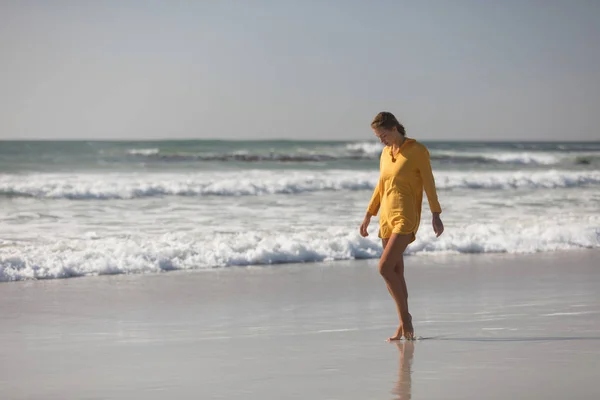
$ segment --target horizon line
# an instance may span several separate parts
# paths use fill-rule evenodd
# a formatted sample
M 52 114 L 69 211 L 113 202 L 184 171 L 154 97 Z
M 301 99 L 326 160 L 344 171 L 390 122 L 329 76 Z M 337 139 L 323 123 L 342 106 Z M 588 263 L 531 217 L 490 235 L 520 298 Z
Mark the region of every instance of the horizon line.
M 0 138 L 0 142 L 98 142 L 102 143 L 113 142 L 178 142 L 201 141 L 232 142 L 355 142 L 359 141 L 366 142 L 376 142 L 376 140 L 370 138 L 360 139 L 296 139 L 274 138 L 236 139 L 200 138 L 177 138 L 169 139 L 165 138 L 155 139 L 133 139 L 129 138 L 121 139 L 86 139 L 64 138 L 38 138 L 16 139 L 6 139 Z M 511 142 L 516 143 L 600 143 L 600 140 L 586 140 L 582 139 L 576 140 L 568 140 L 548 139 L 540 140 L 530 139 L 532 140 L 524 139 L 489 140 L 483 139 L 420 139 L 416 139 L 425 142 L 434 142 L 477 143 L 507 143 Z

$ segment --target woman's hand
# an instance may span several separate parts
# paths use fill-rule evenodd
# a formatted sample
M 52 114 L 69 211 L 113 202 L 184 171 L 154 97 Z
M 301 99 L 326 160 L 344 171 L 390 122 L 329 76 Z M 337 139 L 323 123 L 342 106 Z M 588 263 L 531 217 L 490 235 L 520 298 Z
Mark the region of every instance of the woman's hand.
M 365 237 L 368 236 L 368 231 L 367 229 L 370 223 L 371 215 L 367 213 L 367 215 L 365 215 L 364 219 L 361 225 L 360 226 L 360 232 L 361 236 Z
M 436 235 L 436 237 L 438 237 L 442 234 L 444 230 L 444 226 L 439 213 L 433 213 L 432 223 L 433 229 Z

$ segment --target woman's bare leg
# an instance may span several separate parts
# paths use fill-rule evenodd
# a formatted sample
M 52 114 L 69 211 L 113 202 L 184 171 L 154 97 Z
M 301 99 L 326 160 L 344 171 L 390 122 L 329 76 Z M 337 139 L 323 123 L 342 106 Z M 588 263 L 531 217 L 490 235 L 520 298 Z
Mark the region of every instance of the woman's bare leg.
M 396 334 L 402 336 L 403 331 L 403 327 L 401 315 L 402 315 L 401 310 L 398 303 L 396 301 L 395 303 L 397 307 L 397 311 L 399 320 L 399 327 Z M 391 297 L 394 298 L 393 293 L 390 287 L 390 284 L 384 278 L 384 281 L 389 292 Z M 389 238 L 382 238 L 382 245 L 384 252 L 389 240 Z M 398 272 L 398 270 L 396 267 L 395 271 Z
M 384 250 L 379 265 L 379 271 L 383 278 L 390 293 L 396 304 L 400 322 L 399 327 L 395 335 L 387 339 L 390 340 L 399 340 L 403 335 L 407 339 L 414 339 L 414 333 L 412 323 L 412 318 L 408 310 L 408 294 L 404 274 L 403 252 L 411 241 L 413 235 L 403 235 L 393 234 L 388 240 L 384 240 Z
M 395 270 L 401 282 L 403 290 L 403 299 L 406 309 L 406 313 L 408 320 L 404 319 L 402 324 L 403 330 L 402 332 L 405 338 L 410 340 L 414 339 L 414 331 L 412 323 L 412 317 L 408 309 L 408 293 L 407 286 L 404 274 L 404 265 L 403 254 L 396 265 Z

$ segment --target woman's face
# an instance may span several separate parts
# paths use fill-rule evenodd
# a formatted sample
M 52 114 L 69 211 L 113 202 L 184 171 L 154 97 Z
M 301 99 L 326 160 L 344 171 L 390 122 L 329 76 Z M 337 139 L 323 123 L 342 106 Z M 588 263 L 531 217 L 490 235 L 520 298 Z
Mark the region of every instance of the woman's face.
M 393 142 L 395 135 L 396 134 L 395 129 L 386 129 L 382 127 L 377 127 L 379 128 L 373 128 L 376 137 L 386 146 L 390 146 Z

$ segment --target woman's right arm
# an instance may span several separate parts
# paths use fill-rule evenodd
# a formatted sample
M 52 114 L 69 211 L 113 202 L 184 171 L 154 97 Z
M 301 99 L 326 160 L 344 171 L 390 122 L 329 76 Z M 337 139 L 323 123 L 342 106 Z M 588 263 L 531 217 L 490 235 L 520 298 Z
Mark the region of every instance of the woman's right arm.
M 360 227 L 360 234 L 364 237 L 368 236 L 368 227 L 370 223 L 371 217 L 377 215 L 380 205 L 381 198 L 379 189 L 380 185 L 378 181 L 373 193 L 372 197 L 367 208 L 366 214 Z
M 372 196 L 367 208 L 365 216 L 361 225 L 360 230 L 361 235 L 365 237 L 369 235 L 367 230 L 372 216 L 376 216 L 379 210 L 381 202 L 380 187 L 380 182 L 381 180 L 379 176 L 375 189 L 374 190 Z M 380 172 L 382 162 L 381 155 L 380 157 Z
M 381 200 L 380 191 L 380 185 L 379 180 L 376 186 L 372 195 L 372 197 L 367 208 L 367 216 L 369 217 L 377 215 L 377 214 L 379 210 Z
M 376 216 L 379 210 L 381 201 L 380 186 L 381 176 L 379 176 L 376 186 L 374 189 L 371 199 L 367 208 L 365 219 L 374 216 Z M 380 154 L 379 161 L 379 169 L 381 174 L 381 172 L 383 159 L 382 161 L 382 155 L 384 150 L 382 150 L 382 154 Z

